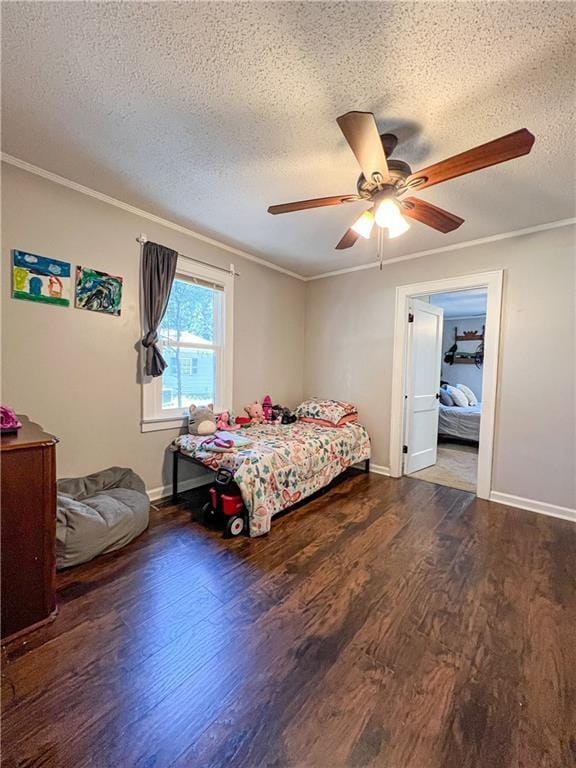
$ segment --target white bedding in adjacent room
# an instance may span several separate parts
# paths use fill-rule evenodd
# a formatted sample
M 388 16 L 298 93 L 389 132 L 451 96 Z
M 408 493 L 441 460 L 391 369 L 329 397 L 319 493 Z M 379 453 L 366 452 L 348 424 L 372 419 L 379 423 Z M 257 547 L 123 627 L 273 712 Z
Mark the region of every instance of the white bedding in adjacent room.
M 445 406 L 440 404 L 439 409 L 439 435 L 477 441 L 479 440 L 481 409 L 482 403 L 477 405 L 464 407 L 460 406 Z

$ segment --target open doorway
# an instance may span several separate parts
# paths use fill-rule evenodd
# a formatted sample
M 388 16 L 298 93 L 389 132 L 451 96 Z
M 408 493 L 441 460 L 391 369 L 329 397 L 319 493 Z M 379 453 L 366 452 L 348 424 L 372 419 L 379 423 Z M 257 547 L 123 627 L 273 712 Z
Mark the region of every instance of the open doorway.
M 415 478 L 475 493 L 477 485 L 478 455 L 482 409 L 482 385 L 484 353 L 485 349 L 484 338 L 487 308 L 487 288 L 480 288 L 436 294 L 420 298 L 435 308 L 441 309 L 443 322 L 441 349 L 435 370 L 441 369 L 437 383 L 438 417 L 435 429 L 437 446 L 436 455 L 430 455 L 424 468 L 411 471 L 409 465 L 405 467 L 405 472 Z M 410 375 L 417 380 L 421 378 L 418 368 L 426 360 L 414 359 Z
M 502 272 L 498 271 L 398 287 L 397 291 L 390 447 L 390 473 L 394 478 L 406 474 L 428 481 L 476 492 L 480 498 L 490 497 L 502 283 Z

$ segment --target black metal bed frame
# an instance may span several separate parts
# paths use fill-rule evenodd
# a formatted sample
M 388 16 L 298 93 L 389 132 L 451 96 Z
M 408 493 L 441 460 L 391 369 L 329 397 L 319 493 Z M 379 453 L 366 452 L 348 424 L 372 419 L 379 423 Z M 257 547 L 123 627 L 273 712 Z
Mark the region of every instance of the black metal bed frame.
M 174 450 L 173 453 L 172 480 L 172 502 L 177 503 L 179 495 L 178 488 L 179 460 L 183 459 L 203 468 L 204 469 L 209 469 L 208 467 L 198 460 L 185 454 L 178 450 Z M 364 473 L 370 473 L 370 459 L 364 459 Z

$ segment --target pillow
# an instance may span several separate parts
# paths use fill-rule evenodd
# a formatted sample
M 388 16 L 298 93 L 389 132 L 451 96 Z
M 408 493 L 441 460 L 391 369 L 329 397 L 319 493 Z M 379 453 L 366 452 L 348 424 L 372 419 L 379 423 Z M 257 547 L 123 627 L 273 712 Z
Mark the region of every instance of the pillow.
M 358 423 L 358 417 L 356 413 L 352 413 L 343 417 L 335 424 L 327 420 L 308 417 L 300 417 L 298 421 L 315 424 L 318 426 L 331 427 L 329 428 L 338 427 L 342 427 L 349 423 Z
M 475 394 L 470 388 L 465 385 L 461 384 L 457 384 L 456 387 L 459 390 L 463 392 L 467 399 L 470 406 L 478 406 L 478 400 Z
M 338 424 L 343 417 L 357 413 L 357 409 L 353 404 L 335 400 L 314 398 L 304 401 L 296 408 L 295 415 L 299 418 L 306 418 L 321 419 L 329 422 L 333 425 Z
M 454 405 L 460 407 L 468 407 L 469 404 L 468 399 L 464 393 L 458 388 L 451 386 L 446 387 L 448 393 L 451 397 L 454 402 Z
M 445 388 L 440 388 L 439 393 L 440 403 L 445 406 L 454 406 L 454 402 L 452 398 L 448 392 Z

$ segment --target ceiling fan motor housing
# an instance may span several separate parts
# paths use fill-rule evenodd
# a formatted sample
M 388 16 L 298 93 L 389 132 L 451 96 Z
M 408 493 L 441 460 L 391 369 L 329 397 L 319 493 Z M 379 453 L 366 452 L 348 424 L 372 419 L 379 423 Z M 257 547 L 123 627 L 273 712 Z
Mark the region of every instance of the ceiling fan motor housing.
M 357 184 L 357 190 L 359 195 L 366 199 L 370 199 L 379 191 L 388 186 L 395 188 L 404 185 L 407 178 L 411 175 L 412 171 L 410 167 L 406 162 L 396 159 L 388 159 L 389 180 L 384 184 L 380 183 L 376 180 L 367 181 L 363 174 L 358 177 Z

